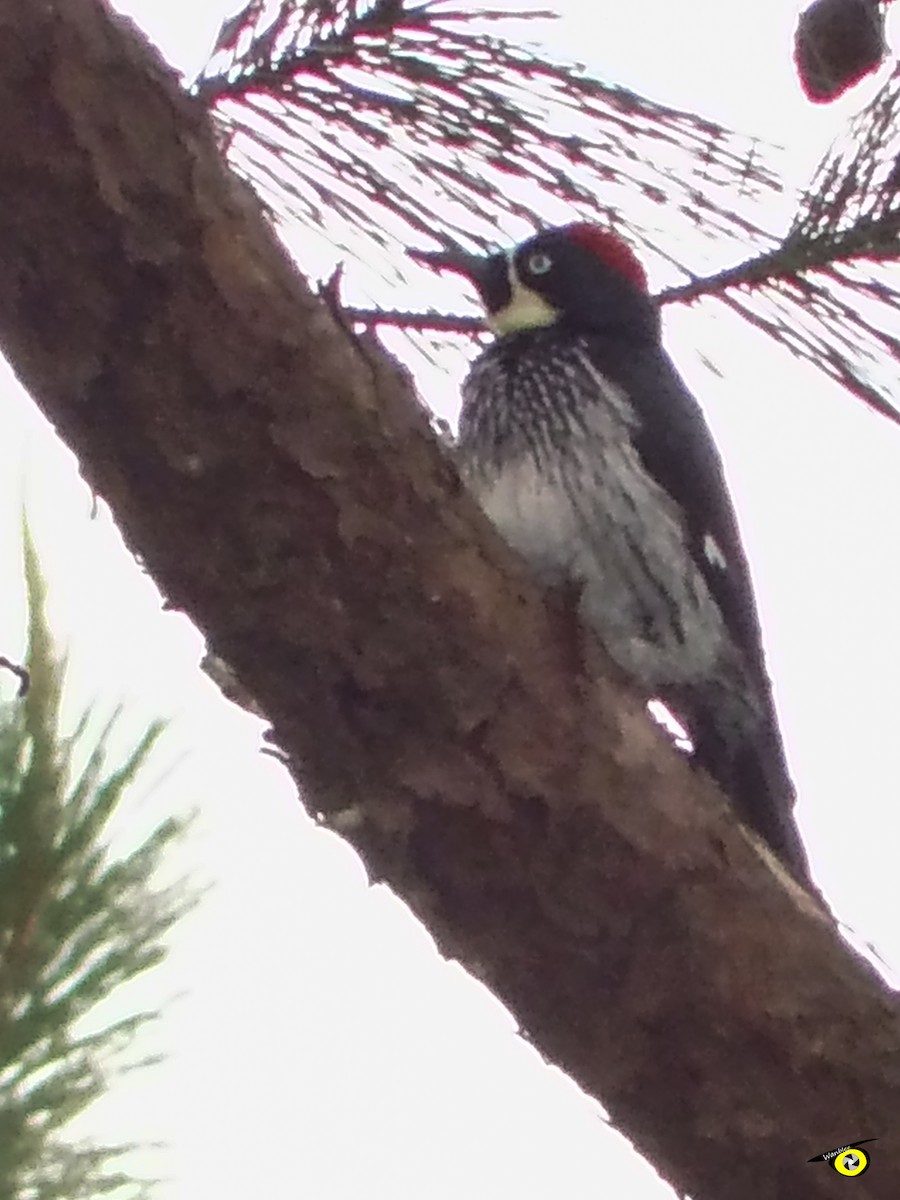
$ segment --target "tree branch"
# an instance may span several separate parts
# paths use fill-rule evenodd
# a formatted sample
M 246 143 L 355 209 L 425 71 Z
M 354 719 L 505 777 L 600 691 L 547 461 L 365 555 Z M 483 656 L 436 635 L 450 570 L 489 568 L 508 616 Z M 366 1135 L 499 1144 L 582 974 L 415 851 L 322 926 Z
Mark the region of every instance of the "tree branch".
M 5 53 L 0 98 L 0 338 L 20 377 L 79 457 L 86 478 L 111 503 L 127 540 L 174 603 L 187 611 L 268 715 L 311 808 L 355 845 L 373 878 L 387 881 L 428 925 L 444 953 L 458 958 L 508 1004 L 529 1039 L 593 1094 L 668 1178 L 697 1200 L 792 1200 L 843 1195 L 837 1173 L 805 1160 L 851 1135 L 878 1136 L 887 1158 L 889 1122 L 900 1107 L 900 1018 L 892 994 L 839 940 L 830 921 L 737 826 L 716 790 L 669 747 L 599 650 L 574 632 L 564 608 L 550 609 L 459 486 L 402 371 L 369 339 L 357 340 L 297 276 L 249 192 L 224 166 L 208 116 L 103 0 L 34 4 L 0 0 Z M 867 1197 L 895 1197 L 895 1172 L 876 1165 L 867 1176 Z
M 877 382 L 866 378 L 869 363 L 878 359 L 896 361 L 900 354 L 900 341 L 890 331 L 894 324 L 878 317 L 896 310 L 896 287 L 872 275 L 878 264 L 894 264 L 898 253 L 899 210 L 876 218 L 862 217 L 853 226 L 827 235 L 807 236 L 795 229 L 778 247 L 706 276 L 693 276 L 689 282 L 664 289 L 655 295 L 659 305 L 690 302 L 709 297 L 723 302 L 756 327 L 810 362 L 881 415 L 900 424 L 900 411 L 893 397 L 885 396 Z M 350 308 L 343 310 L 348 322 L 369 327 L 390 326 L 409 332 L 430 332 L 472 336 L 483 328 L 483 321 L 466 315 Z M 814 312 L 816 329 L 803 329 L 798 312 L 807 317 Z M 855 367 L 846 347 L 855 346 L 862 368 Z

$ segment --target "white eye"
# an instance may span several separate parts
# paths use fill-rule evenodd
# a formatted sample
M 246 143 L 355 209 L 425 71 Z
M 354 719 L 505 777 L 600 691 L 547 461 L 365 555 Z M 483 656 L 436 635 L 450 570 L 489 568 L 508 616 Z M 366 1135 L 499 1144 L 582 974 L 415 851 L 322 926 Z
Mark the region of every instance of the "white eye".
M 547 253 L 539 251 L 531 255 L 528 259 L 526 265 L 530 274 L 539 276 L 545 274 L 550 271 L 553 265 L 552 257 Z

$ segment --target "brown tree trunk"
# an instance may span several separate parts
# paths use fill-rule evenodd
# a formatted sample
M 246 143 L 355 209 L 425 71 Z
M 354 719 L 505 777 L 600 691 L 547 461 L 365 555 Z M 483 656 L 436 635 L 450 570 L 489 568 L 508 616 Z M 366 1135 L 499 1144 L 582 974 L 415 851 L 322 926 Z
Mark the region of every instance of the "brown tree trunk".
M 805 1160 L 852 1137 L 877 1137 L 865 1195 L 894 1200 L 900 1145 L 890 1130 L 900 1109 L 900 1017 L 893 995 L 840 941 L 830 921 L 738 827 L 717 792 L 670 749 L 601 654 L 575 631 L 563 604 L 551 612 L 459 486 L 401 372 L 375 345 L 356 341 L 296 274 L 247 188 L 224 166 L 210 119 L 130 27 L 100 0 L 0 0 L 0 337 L 6 354 L 173 605 L 187 611 L 268 715 L 310 807 L 356 847 L 373 878 L 386 880 L 427 924 L 443 952 L 459 959 L 507 1003 L 529 1039 L 607 1106 L 615 1121 L 672 1182 L 698 1200 L 793 1200 L 844 1195 L 850 1185 L 828 1166 Z

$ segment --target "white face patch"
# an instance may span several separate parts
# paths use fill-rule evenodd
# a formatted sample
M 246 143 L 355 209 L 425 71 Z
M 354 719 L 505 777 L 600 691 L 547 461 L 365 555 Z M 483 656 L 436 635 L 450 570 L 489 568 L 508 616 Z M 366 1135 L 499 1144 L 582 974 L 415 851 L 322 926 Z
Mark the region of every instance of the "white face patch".
M 706 558 L 710 564 L 723 571 L 727 571 L 728 567 L 728 563 L 726 558 L 719 545 L 710 533 L 706 533 L 703 542 L 703 551 Z
M 519 280 L 515 266 L 514 257 L 509 257 L 509 280 L 511 299 L 506 307 L 489 315 L 487 323 L 493 332 L 499 336 L 525 330 L 551 326 L 558 321 L 561 313 L 536 292 L 525 285 Z

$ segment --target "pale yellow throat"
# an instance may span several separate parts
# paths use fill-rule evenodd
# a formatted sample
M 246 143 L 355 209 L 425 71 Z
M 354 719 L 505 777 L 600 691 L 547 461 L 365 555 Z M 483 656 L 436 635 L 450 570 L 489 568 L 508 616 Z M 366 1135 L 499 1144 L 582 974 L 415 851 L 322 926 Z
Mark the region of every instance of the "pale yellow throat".
M 525 330 L 551 326 L 559 320 L 561 312 L 537 293 L 519 281 L 512 263 L 510 269 L 510 282 L 511 300 L 505 308 L 490 314 L 487 319 L 488 326 L 496 335 L 501 336 Z

